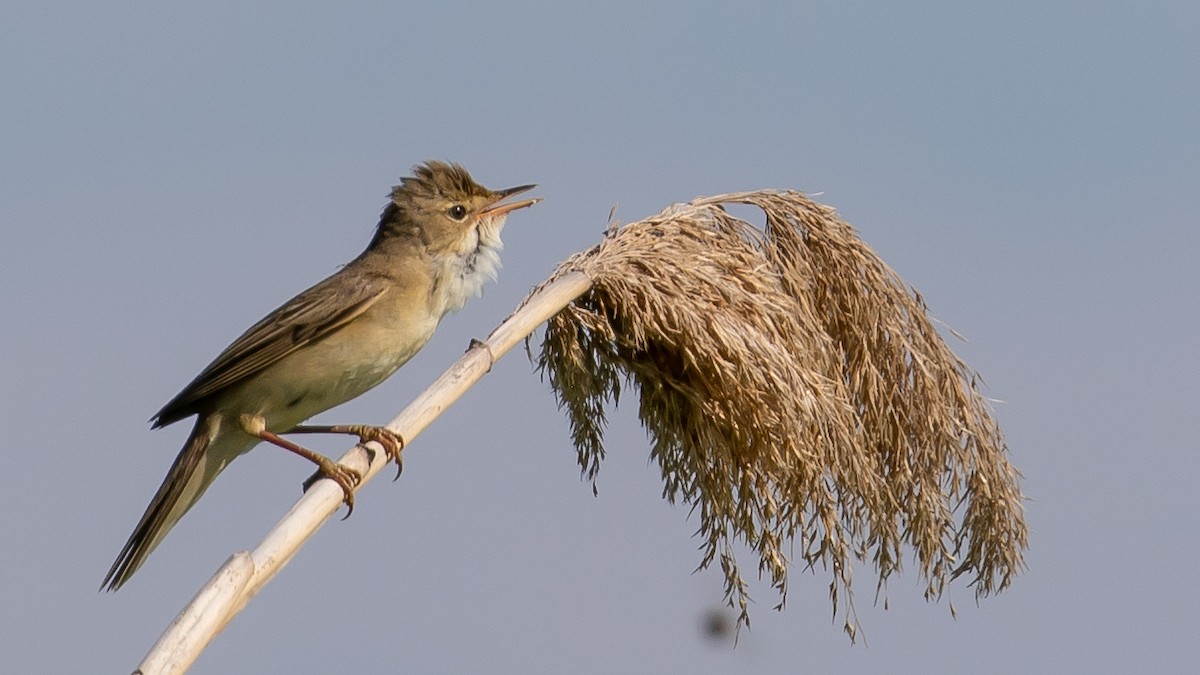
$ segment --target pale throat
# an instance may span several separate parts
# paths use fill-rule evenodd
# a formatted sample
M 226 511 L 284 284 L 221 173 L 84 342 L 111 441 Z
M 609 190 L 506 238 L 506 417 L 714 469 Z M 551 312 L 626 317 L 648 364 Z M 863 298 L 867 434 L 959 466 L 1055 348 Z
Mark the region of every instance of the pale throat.
M 447 256 L 440 271 L 441 282 L 435 295 L 435 302 L 443 314 L 461 309 L 470 298 L 480 296 L 485 283 L 496 279 L 501 264 L 499 254 L 503 247 L 500 234 L 505 218 L 501 217 L 482 220 L 477 227 L 470 228 L 454 251 L 454 255 Z

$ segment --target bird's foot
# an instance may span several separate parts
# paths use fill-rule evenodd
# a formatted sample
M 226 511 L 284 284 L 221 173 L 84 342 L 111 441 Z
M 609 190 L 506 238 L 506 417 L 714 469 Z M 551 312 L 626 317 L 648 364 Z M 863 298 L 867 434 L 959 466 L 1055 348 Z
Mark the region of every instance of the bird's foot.
M 311 458 L 318 467 L 318 471 L 303 484 L 306 492 L 318 479 L 327 478 L 335 482 L 343 490 L 343 502 L 349 509 L 343 519 L 349 518 L 353 511 L 355 502 L 354 497 L 355 489 L 362 480 L 362 475 L 359 471 L 336 462 L 323 456 L 316 455 L 316 459 Z
M 397 464 L 397 473 L 393 480 L 398 480 L 403 471 L 403 463 L 402 452 L 405 446 L 405 441 L 400 435 L 385 427 L 366 425 L 344 425 L 344 432 L 358 436 L 362 444 L 373 441 L 379 443 L 384 449 L 386 456 Z

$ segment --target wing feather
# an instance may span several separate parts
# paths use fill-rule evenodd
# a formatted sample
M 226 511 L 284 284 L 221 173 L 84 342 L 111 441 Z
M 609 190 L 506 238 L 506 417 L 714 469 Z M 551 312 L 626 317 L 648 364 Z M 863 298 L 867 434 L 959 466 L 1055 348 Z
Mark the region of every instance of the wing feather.
M 296 296 L 250 328 L 231 344 L 186 387 L 152 418 L 154 427 L 164 426 L 192 414 L 198 402 L 258 373 L 303 347 L 319 340 L 345 326 L 368 309 L 386 293 L 389 287 L 381 278 L 368 278 L 348 288 L 336 274 Z

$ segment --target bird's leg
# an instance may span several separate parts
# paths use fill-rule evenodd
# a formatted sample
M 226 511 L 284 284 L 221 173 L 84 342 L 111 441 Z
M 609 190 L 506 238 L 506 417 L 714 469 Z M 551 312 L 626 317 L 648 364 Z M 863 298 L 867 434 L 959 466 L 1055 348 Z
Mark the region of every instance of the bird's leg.
M 387 456 L 397 464 L 398 469 L 394 480 L 399 478 L 403 470 L 402 451 L 405 445 L 404 439 L 398 434 L 385 427 L 368 425 L 300 425 L 293 428 L 284 433 L 290 434 L 297 433 L 314 433 L 345 434 L 357 436 L 362 444 L 372 441 L 378 442 L 384 449 Z
M 337 483 L 342 489 L 344 494 L 343 501 L 348 507 L 348 511 L 344 519 L 352 514 L 354 506 L 354 489 L 361 480 L 361 475 L 357 470 L 347 467 L 328 458 L 292 442 L 264 429 L 260 429 L 251 433 L 263 440 L 307 459 L 318 466 L 317 476 L 328 478 Z M 313 479 L 305 482 L 305 489 L 311 486 Z

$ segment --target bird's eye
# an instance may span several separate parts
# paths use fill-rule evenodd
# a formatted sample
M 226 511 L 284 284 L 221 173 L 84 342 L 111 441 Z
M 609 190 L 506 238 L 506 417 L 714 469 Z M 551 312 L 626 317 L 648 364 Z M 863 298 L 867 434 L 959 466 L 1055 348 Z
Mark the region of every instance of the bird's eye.
M 467 211 L 464 206 L 456 204 L 449 208 L 447 212 L 452 219 L 459 221 L 466 217 Z

